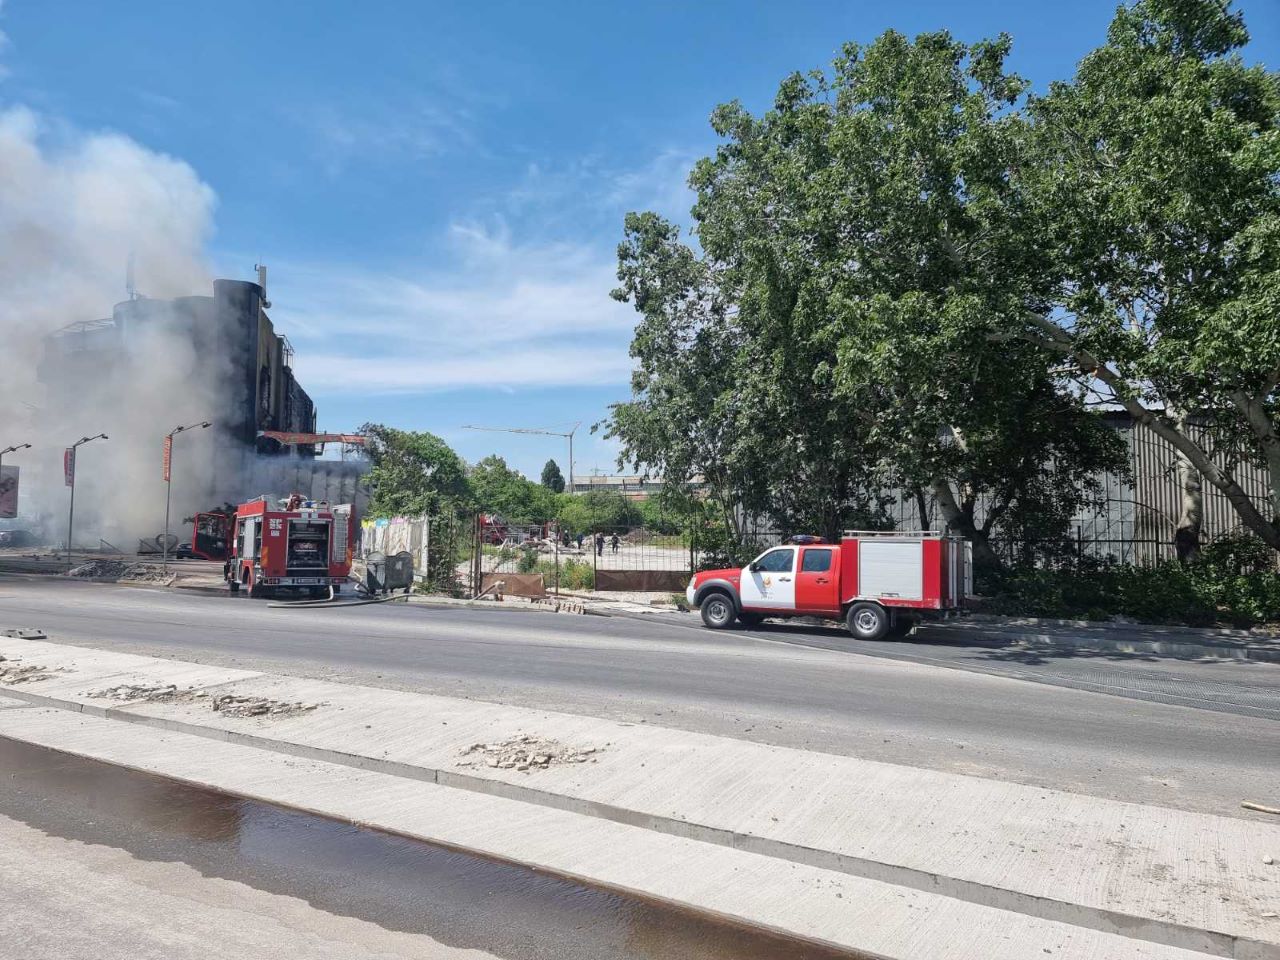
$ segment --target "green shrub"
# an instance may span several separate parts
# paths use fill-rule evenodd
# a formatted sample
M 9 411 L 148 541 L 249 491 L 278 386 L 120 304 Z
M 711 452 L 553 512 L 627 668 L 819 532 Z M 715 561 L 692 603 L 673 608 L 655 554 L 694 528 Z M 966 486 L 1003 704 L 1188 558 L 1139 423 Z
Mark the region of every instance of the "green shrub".
M 1172 561 L 1148 567 L 1086 560 L 1064 569 L 1014 568 L 982 576 L 977 588 L 987 599 L 985 608 L 1000 614 L 1058 618 L 1101 620 L 1121 616 L 1144 622 L 1202 626 L 1225 622 L 1239 627 L 1280 620 L 1280 575 L 1274 569 L 1274 553 L 1254 538 L 1231 537 L 1211 543 L 1194 563 L 1185 566 Z
M 525 544 L 520 549 L 520 553 L 517 568 L 517 572 L 522 573 L 529 573 L 534 572 L 539 562 L 538 551 L 532 544 Z
M 560 560 L 559 573 L 559 588 L 569 590 L 595 590 L 595 573 L 593 565 L 586 561 L 566 558 Z M 545 588 L 552 589 L 556 584 L 556 563 L 554 559 L 538 559 L 534 572 L 543 574 Z

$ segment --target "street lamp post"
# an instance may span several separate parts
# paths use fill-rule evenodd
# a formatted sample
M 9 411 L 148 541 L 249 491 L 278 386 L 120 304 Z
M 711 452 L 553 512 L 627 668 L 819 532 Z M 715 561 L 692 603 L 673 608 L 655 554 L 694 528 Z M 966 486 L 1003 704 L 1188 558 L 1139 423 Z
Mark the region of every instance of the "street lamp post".
M 3 473 L 2 469 L 3 465 L 3 455 L 24 449 L 28 449 L 32 446 L 28 443 L 21 444 L 13 445 L 0 450 L 0 482 L 2 482 Z
M 165 523 L 163 541 L 163 551 L 162 570 L 166 575 L 169 549 L 170 508 L 172 453 L 173 440 L 179 433 L 198 428 L 202 429 L 210 427 L 212 422 L 206 421 L 200 422 L 175 428 L 166 437 L 164 476 L 166 484 L 166 498 Z
M 74 498 L 76 473 L 75 466 L 75 452 L 78 447 L 89 442 L 100 439 L 110 439 L 103 433 L 92 437 L 84 437 L 77 441 L 69 448 L 71 457 L 70 468 L 70 498 L 67 541 L 67 565 L 69 570 L 72 564 L 71 556 L 74 512 Z

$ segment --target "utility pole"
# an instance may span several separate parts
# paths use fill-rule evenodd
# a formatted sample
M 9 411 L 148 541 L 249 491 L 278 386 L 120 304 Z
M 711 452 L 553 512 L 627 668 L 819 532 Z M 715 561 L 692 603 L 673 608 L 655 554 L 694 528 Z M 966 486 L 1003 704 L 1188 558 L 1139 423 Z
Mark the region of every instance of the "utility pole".
M 103 433 L 92 437 L 83 437 L 66 450 L 64 454 L 64 473 L 66 482 L 70 489 L 70 498 L 67 541 L 67 566 L 69 570 L 72 565 L 71 555 L 73 530 L 75 482 L 76 472 L 76 452 L 78 447 L 92 441 L 100 439 L 105 440 L 110 439 Z
M 202 421 L 191 425 L 177 427 L 166 435 L 164 447 L 163 462 L 163 477 L 166 483 L 166 498 L 165 521 L 162 550 L 163 550 L 162 569 L 163 573 L 167 575 L 167 567 L 169 548 L 171 477 L 172 456 L 173 440 L 177 435 L 189 430 L 198 428 L 203 429 L 211 426 L 211 421 Z
M 28 449 L 32 446 L 28 443 L 21 443 L 23 444 L 13 445 L 0 450 L 0 482 L 2 482 L 3 476 L 3 456 L 8 453 L 12 453 L 24 449 Z M 15 511 L 17 504 L 15 498 Z
M 462 429 L 519 434 L 533 434 L 567 438 L 568 442 L 569 468 L 568 491 L 573 493 L 573 478 L 574 466 L 573 439 L 577 430 L 582 425 L 580 421 L 575 423 L 568 433 L 542 429 L 526 428 L 499 428 L 470 425 L 464 425 Z

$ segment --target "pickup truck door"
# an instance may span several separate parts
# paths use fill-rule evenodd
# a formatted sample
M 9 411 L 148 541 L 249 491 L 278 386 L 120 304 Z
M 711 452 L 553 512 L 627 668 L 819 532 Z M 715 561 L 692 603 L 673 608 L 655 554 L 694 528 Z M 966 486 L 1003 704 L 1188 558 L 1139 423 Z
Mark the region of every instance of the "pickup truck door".
M 840 609 L 839 588 L 839 551 L 834 545 L 808 546 L 801 548 L 799 569 L 796 574 L 795 607 L 798 612 L 829 613 L 838 614 Z
M 744 609 L 767 610 L 794 610 L 796 606 L 795 558 L 797 547 L 786 546 L 769 550 L 743 569 L 740 582 L 740 599 Z

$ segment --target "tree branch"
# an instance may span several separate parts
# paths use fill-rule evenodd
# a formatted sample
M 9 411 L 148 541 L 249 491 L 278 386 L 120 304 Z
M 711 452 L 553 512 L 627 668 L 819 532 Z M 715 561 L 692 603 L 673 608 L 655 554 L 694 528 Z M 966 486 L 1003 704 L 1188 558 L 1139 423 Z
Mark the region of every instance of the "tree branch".
M 1023 317 L 1045 333 L 1046 340 L 1042 345 L 1051 350 L 1071 356 L 1090 374 L 1113 390 L 1117 402 L 1138 422 L 1142 423 L 1184 455 L 1204 477 L 1226 496 L 1244 523 L 1274 549 L 1280 550 L 1280 527 L 1266 519 L 1245 491 L 1206 454 L 1202 447 L 1169 423 L 1165 418 L 1146 408 L 1132 393 L 1130 386 L 1122 376 L 1108 367 L 1090 352 L 1076 346 L 1067 332 L 1047 317 L 1027 310 Z M 1272 471 L 1273 498 L 1277 493 L 1276 481 L 1280 480 L 1280 472 Z M 1280 502 L 1273 503 L 1273 509 L 1280 512 Z

